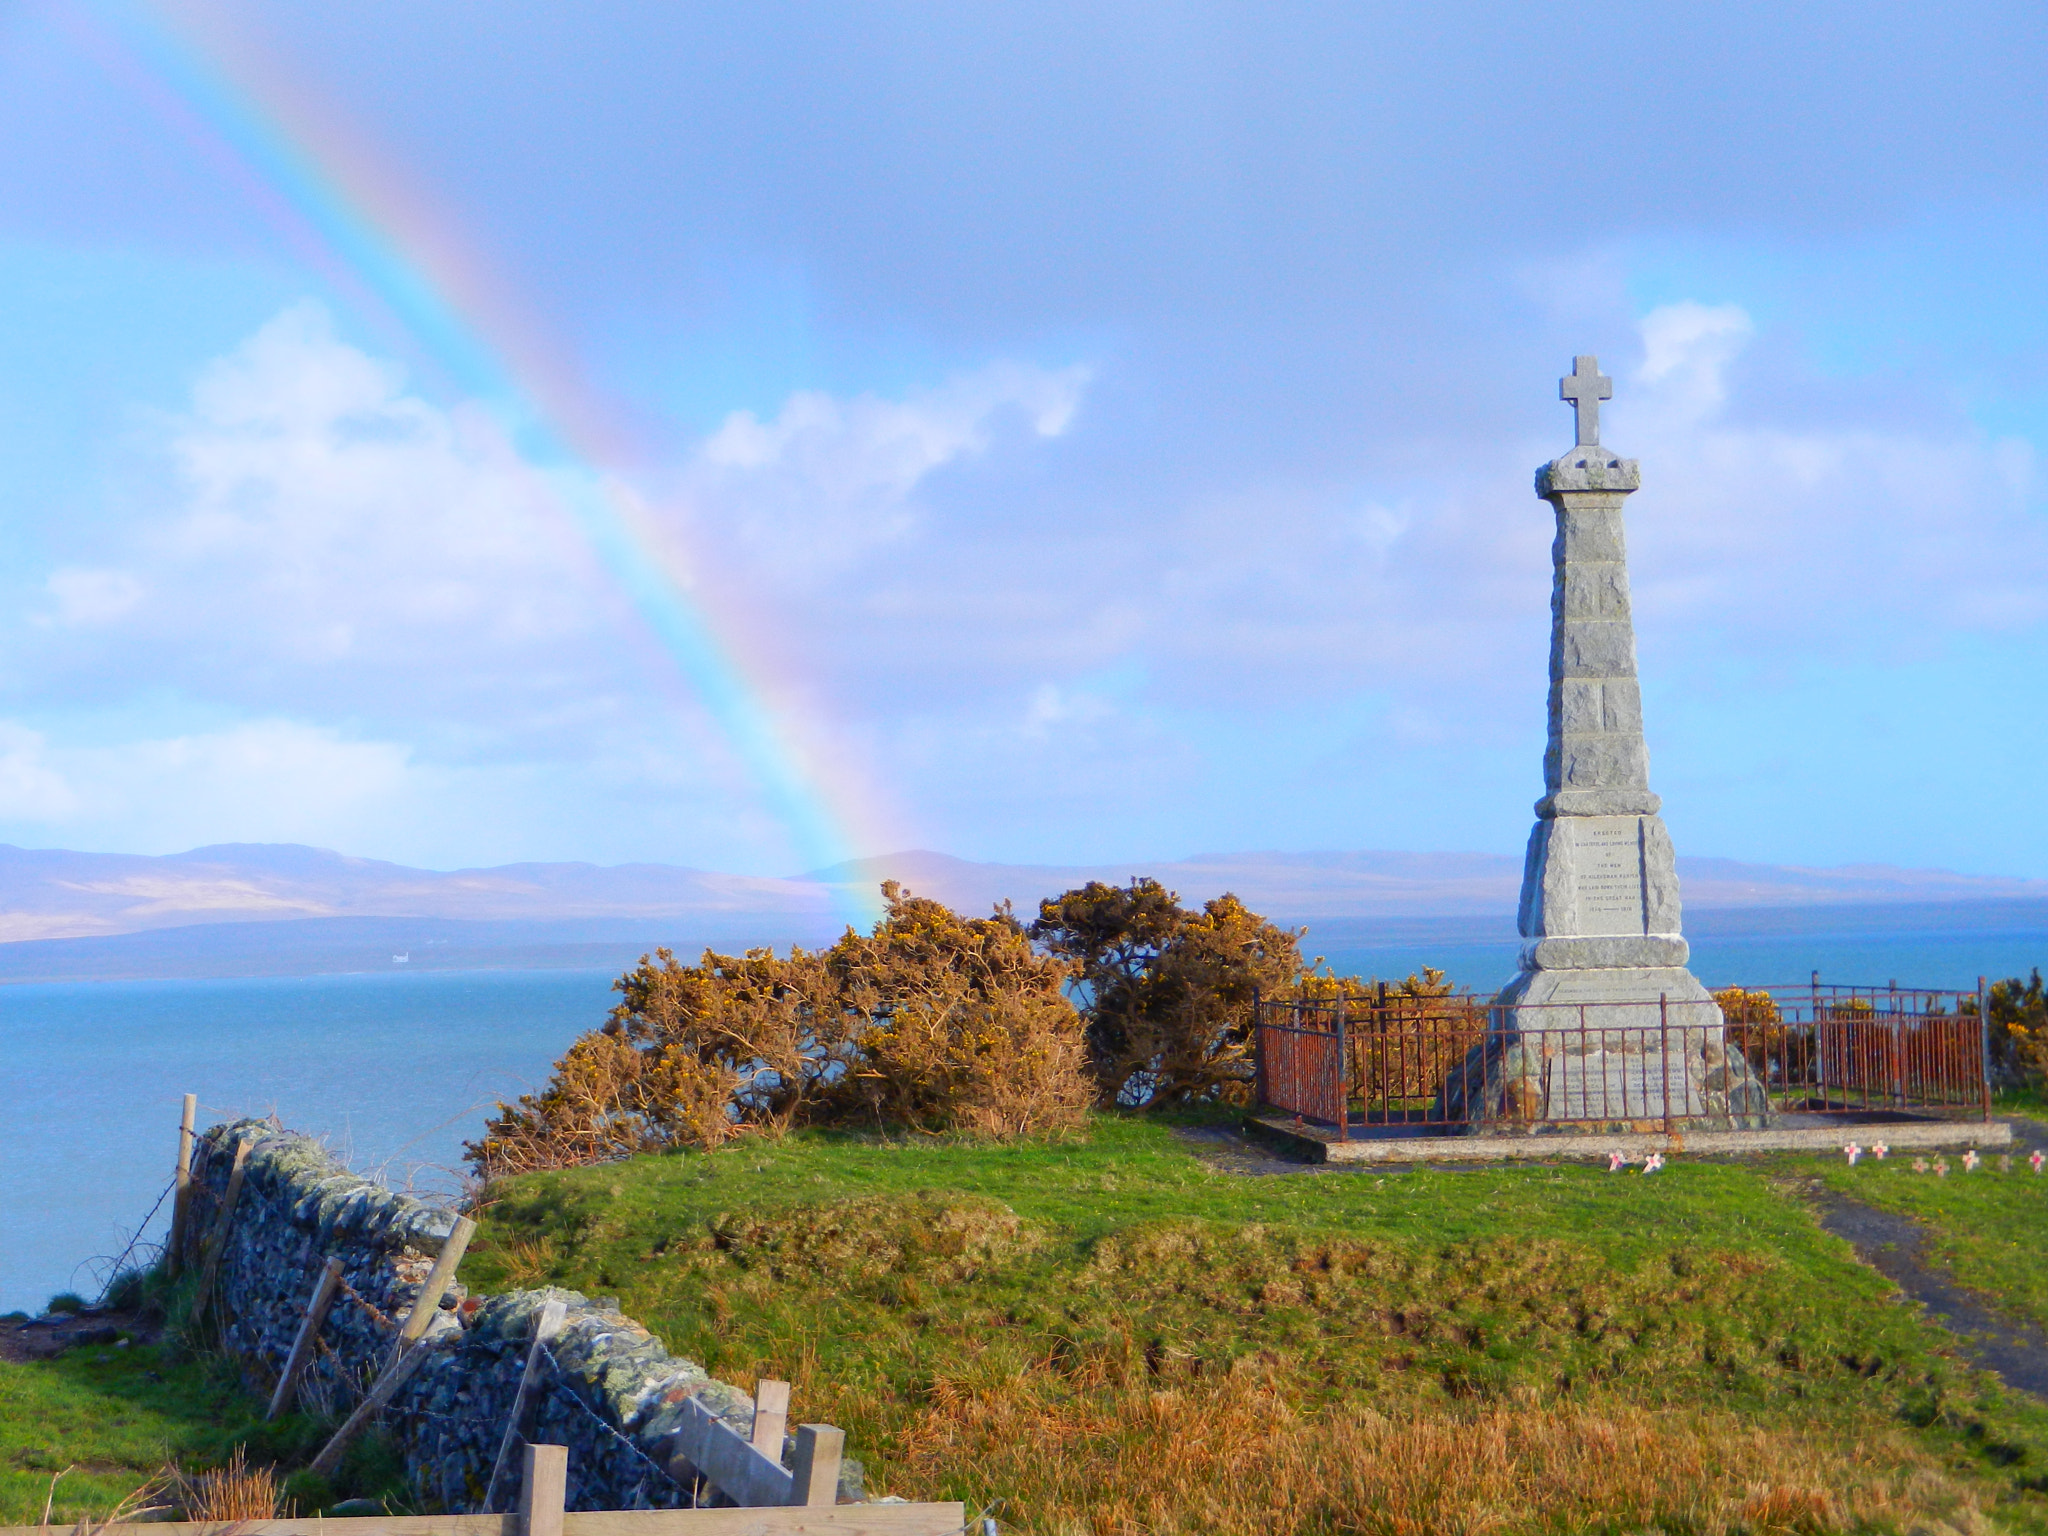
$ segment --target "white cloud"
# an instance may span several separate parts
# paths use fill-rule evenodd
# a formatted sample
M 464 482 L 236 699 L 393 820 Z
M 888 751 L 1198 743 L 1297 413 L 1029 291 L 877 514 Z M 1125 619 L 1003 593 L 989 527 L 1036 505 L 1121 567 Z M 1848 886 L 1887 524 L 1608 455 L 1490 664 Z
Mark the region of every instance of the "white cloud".
M 53 822 L 67 818 L 77 810 L 80 800 L 61 772 L 49 762 L 46 738 L 42 734 L 11 722 L 0 722 L 0 821 Z
M 112 745 L 53 745 L 45 734 L 0 721 L 0 823 L 103 842 L 108 835 L 139 835 L 150 847 L 227 840 L 325 841 L 359 826 L 363 813 L 392 800 L 407 788 L 410 750 L 397 743 L 351 740 L 333 729 L 282 719 L 252 721 L 211 732 L 136 739 Z
M 1032 739 L 1044 739 L 1057 728 L 1068 728 L 1096 723 L 1116 714 L 1115 706 L 1098 694 L 1084 689 L 1064 688 L 1054 683 L 1046 682 L 1032 690 L 1025 712 L 1023 734 Z
M 109 623 L 129 613 L 141 601 L 144 588 L 136 577 L 125 571 L 71 567 L 62 567 L 52 573 L 46 583 L 46 590 L 58 602 L 54 622 L 65 625 L 96 625 Z
M 1653 309 L 1640 323 L 1645 356 L 1636 380 L 1653 391 L 1651 398 L 1657 408 L 1681 421 L 1698 421 L 1719 408 L 1726 399 L 1726 368 L 1751 340 L 1754 329 L 1750 316 L 1738 305 L 1705 306 L 1690 300 Z
M 1006 415 L 1020 415 L 1029 433 L 1054 439 L 1069 430 L 1091 375 L 1084 365 L 1054 370 L 1003 360 L 894 401 L 866 393 L 846 400 L 811 390 L 792 394 L 774 419 L 764 422 L 748 411 L 733 413 L 701 447 L 695 478 L 706 521 L 736 521 L 743 541 L 755 554 L 815 574 L 830 570 L 867 548 L 898 539 L 914 525 L 909 498 L 933 471 L 989 450 Z
M 1051 370 L 1002 361 L 897 402 L 866 394 L 843 401 L 818 391 L 795 392 L 772 422 L 763 423 L 750 412 L 734 412 L 702 447 L 705 464 L 740 470 L 791 469 L 805 477 L 821 494 L 834 499 L 906 495 L 924 475 L 962 456 L 987 450 L 995 418 L 1006 409 L 1022 410 L 1037 436 L 1058 437 L 1069 428 L 1090 374 L 1085 366 Z
M 2033 447 L 2020 439 L 1993 439 L 1960 423 L 1921 428 L 1757 423 L 1727 418 L 1731 371 L 1754 329 L 1740 308 L 1686 303 L 1654 310 L 1641 321 L 1646 355 L 1626 417 L 1627 433 L 1609 439 L 1643 461 L 1645 486 L 1629 509 L 1638 603 L 1709 660 L 1710 645 L 1760 655 L 1895 657 L 1924 652 L 1955 631 L 2014 628 L 2048 619 L 2048 531 L 2028 508 L 2040 474 Z
M 171 448 L 190 492 L 186 511 L 150 542 L 157 558 L 180 570 L 189 589 L 207 588 L 206 627 L 218 633 L 231 613 L 268 657 L 280 647 L 307 660 L 417 658 L 424 645 L 461 651 L 545 642 L 588 627 L 588 593 L 578 589 L 583 566 L 545 481 L 480 413 L 443 410 L 405 392 L 396 370 L 337 340 L 324 310 L 308 302 L 286 311 L 203 375 Z

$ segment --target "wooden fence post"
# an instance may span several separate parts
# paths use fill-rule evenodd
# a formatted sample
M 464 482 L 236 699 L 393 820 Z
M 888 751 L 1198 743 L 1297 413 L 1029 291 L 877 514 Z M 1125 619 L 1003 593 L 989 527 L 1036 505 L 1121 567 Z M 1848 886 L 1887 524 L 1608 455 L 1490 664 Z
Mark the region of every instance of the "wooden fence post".
M 458 1216 L 395 1341 L 391 1363 L 395 1363 L 423 1334 L 439 1307 L 439 1303 L 453 1279 L 461 1258 L 476 1229 L 475 1223 L 466 1217 Z
M 559 1331 L 566 1316 L 566 1304 L 559 1300 L 548 1300 L 536 1315 L 532 1340 L 526 1362 L 486 1490 L 481 1512 L 490 1513 L 494 1507 L 499 1483 L 509 1462 L 512 1448 L 523 1432 L 523 1423 L 537 1379 L 546 1344 Z
M 340 1257 L 330 1257 L 317 1280 L 285 1365 L 265 1416 L 266 1421 L 274 1420 L 290 1406 L 299 1378 L 311 1356 L 319 1333 L 340 1283 L 343 1267 Z
M 784 1381 L 760 1380 L 756 1386 L 754 1415 L 750 1438 L 752 1445 L 768 1457 L 779 1462 L 785 1435 L 790 1397 L 790 1384 Z
M 836 1505 L 844 1432 L 833 1426 L 806 1424 L 797 1429 L 792 1483 L 789 1505 L 815 1507 Z
M 519 1536 L 563 1536 L 566 1497 L 566 1470 L 568 1451 L 566 1446 L 529 1444 L 525 1449 L 519 1515 Z
M 175 1186 L 170 1233 L 166 1248 L 166 1275 L 175 1280 L 182 1266 L 183 1253 L 189 1216 L 192 1150 L 196 1111 L 196 1095 L 188 1093 L 184 1095 L 174 1176 Z
M 246 1139 L 239 1141 L 219 1214 L 205 1246 L 201 1273 L 190 1313 L 195 1321 L 203 1317 L 210 1299 L 225 1246 L 244 1183 L 246 1165 L 253 1143 Z

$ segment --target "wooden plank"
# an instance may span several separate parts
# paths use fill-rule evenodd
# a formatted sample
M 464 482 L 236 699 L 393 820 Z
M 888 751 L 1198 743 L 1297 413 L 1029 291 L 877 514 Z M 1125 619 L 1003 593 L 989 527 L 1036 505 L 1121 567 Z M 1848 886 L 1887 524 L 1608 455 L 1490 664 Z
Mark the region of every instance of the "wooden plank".
M 844 1441 L 843 1431 L 830 1425 L 804 1424 L 797 1429 L 791 1490 L 786 1501 L 788 1505 L 814 1508 L 836 1504 Z
M 547 1444 L 528 1444 L 524 1449 L 521 1494 L 519 1508 L 520 1536 L 564 1536 L 564 1521 L 568 1451 L 566 1446 Z
M 300 1377 L 311 1356 L 320 1331 L 341 1281 L 343 1266 L 340 1257 L 330 1257 L 316 1281 L 284 1368 L 265 1415 L 266 1421 L 276 1420 L 290 1405 Z
M 826 1508 L 733 1508 L 633 1511 L 565 1512 L 562 1536 L 811 1536 L 959 1536 L 966 1522 L 963 1504 L 957 1503 L 852 1504 Z M 235 1521 L 234 1536 L 519 1536 L 517 1514 L 437 1515 Z M 95 1536 L 223 1536 L 220 1522 L 148 1522 L 95 1527 Z M 0 1536 L 68 1536 L 69 1526 L 0 1526 Z
M 326 1478 L 332 1477 L 350 1440 L 384 1407 L 430 1354 L 435 1352 L 430 1344 L 422 1343 L 407 1352 L 385 1370 L 350 1416 L 335 1432 L 327 1444 L 309 1466 L 310 1470 Z
M 793 1484 L 791 1473 L 747 1441 L 692 1397 L 683 1404 L 683 1422 L 667 1439 L 667 1458 L 676 1481 L 687 1487 L 690 1471 L 700 1474 L 740 1506 L 787 1506 Z M 674 1464 L 678 1459 L 687 1465 L 678 1469 Z
M 220 1262 L 243 1186 L 247 1161 L 253 1144 L 250 1140 L 238 1141 L 234 1160 L 219 1214 L 207 1241 L 201 1273 L 192 1304 L 191 1315 L 195 1320 L 203 1317 L 210 1299 Z
M 966 1524 L 964 1506 L 958 1503 L 935 1504 L 851 1504 L 832 1507 L 726 1508 L 684 1511 L 571 1513 L 566 1517 L 565 1536 L 803 1536 L 807 1533 L 829 1533 L 833 1536 L 959 1536 Z M 651 1515 L 659 1517 L 662 1523 L 642 1523 Z
M 560 1329 L 566 1317 L 566 1304 L 559 1300 L 549 1300 L 536 1315 L 533 1335 L 525 1365 L 482 1504 L 486 1513 L 495 1506 L 500 1479 L 509 1465 L 513 1448 L 523 1434 L 525 1417 L 538 1379 L 540 1362 L 545 1352 L 545 1345 Z
M 439 1307 L 439 1303 L 453 1279 L 458 1265 L 477 1227 L 470 1218 L 458 1216 L 454 1226 L 443 1242 L 434 1264 L 399 1333 L 392 1355 L 393 1363 L 421 1337 Z
M 765 1379 L 756 1384 L 755 1407 L 750 1439 L 754 1447 L 770 1458 L 779 1461 L 785 1436 L 790 1396 L 789 1382 Z
M 166 1245 L 165 1260 L 167 1277 L 176 1279 L 182 1266 L 191 1197 L 193 1137 L 196 1117 L 196 1095 L 188 1093 L 183 1096 L 182 1114 L 174 1173 L 175 1189 L 170 1234 Z

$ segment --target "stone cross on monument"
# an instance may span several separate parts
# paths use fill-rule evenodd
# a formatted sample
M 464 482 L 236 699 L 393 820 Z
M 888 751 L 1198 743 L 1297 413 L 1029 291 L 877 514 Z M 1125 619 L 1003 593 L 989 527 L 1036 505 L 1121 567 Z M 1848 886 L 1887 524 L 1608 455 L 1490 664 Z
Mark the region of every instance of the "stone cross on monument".
M 1673 847 L 1649 784 L 1626 559 L 1622 503 L 1640 486 L 1639 465 L 1599 446 L 1598 409 L 1613 390 L 1592 356 L 1579 356 L 1559 392 L 1577 411 L 1577 445 L 1536 472 L 1536 491 L 1556 512 L 1545 787 L 1528 847 L 1520 900 L 1521 972 L 1499 994 L 1489 1039 L 1444 1087 L 1444 1103 L 1475 1126 L 1503 1118 L 1535 1128 L 1580 1129 L 1588 1122 L 1649 1128 L 1759 1126 L 1766 1100 L 1741 1053 L 1726 1050 L 1721 1011 L 1688 968 Z
M 1599 402 L 1612 398 L 1612 380 L 1598 373 L 1597 357 L 1579 355 L 1575 360 L 1573 374 L 1561 379 L 1559 385 L 1560 399 L 1573 404 L 1576 410 L 1577 445 L 1582 446 L 1599 446 Z

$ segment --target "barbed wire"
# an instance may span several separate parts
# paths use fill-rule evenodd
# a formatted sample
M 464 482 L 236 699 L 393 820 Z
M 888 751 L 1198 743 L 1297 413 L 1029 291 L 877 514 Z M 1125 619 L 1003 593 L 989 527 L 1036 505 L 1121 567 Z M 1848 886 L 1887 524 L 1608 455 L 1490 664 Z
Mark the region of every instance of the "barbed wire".
M 585 1402 L 582 1397 L 565 1383 L 565 1391 L 559 1395 L 565 1396 L 601 1429 L 624 1446 L 635 1457 L 644 1463 L 672 1487 L 695 1502 L 697 1495 L 695 1487 L 687 1487 L 671 1473 L 646 1454 L 635 1441 L 608 1422 Z M 540 1345 L 540 1349 L 560 1380 L 567 1374 L 544 1340 Z M 521 1433 L 519 1437 L 523 1442 L 528 1438 Z
M 342 1292 L 357 1305 L 367 1312 L 381 1325 L 388 1328 L 396 1326 L 393 1319 L 353 1288 L 344 1275 L 337 1277 L 337 1285 Z
M 81 1268 L 93 1268 L 101 1290 L 94 1306 L 104 1306 L 113 1283 L 123 1272 L 129 1258 L 134 1254 L 150 1224 L 176 1185 L 176 1179 L 174 1175 L 159 1194 L 140 1224 L 135 1229 L 127 1245 L 117 1257 L 101 1255 L 84 1261 L 74 1268 L 73 1275 Z

